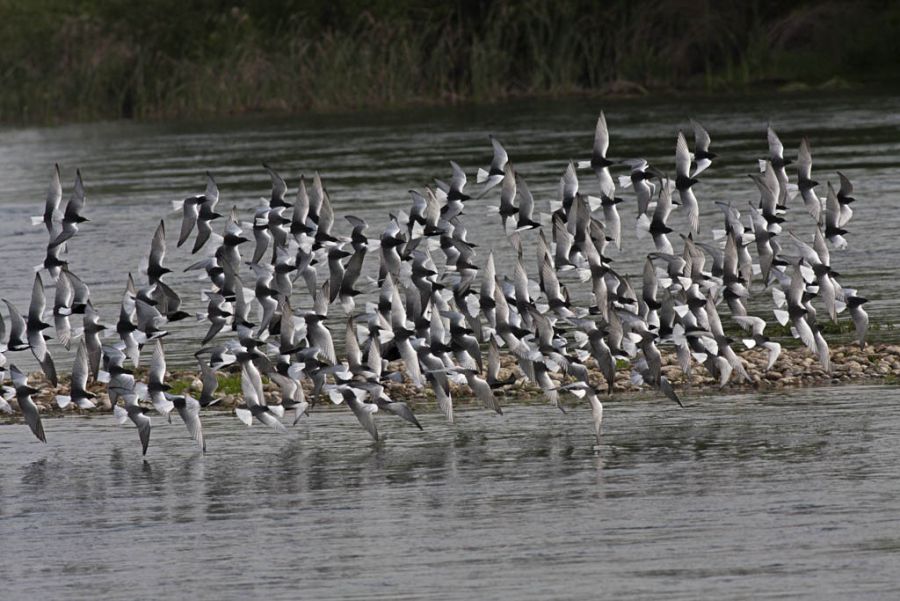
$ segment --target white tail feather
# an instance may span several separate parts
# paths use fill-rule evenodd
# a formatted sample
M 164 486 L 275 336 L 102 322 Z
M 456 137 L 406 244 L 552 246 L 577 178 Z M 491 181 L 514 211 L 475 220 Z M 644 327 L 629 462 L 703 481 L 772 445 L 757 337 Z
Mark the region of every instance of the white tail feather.
M 772 288 L 773 302 L 778 309 L 784 306 L 786 302 L 786 298 L 785 294 L 781 289 L 777 288 Z
M 252 426 L 252 414 L 249 410 L 241 408 L 235 408 L 235 414 L 238 419 L 243 423 L 248 426 Z
M 805 281 L 812 281 L 816 279 L 815 273 L 812 268 L 804 264 L 800 264 L 799 268 L 801 275 Z
M 118 425 L 123 425 L 128 419 L 128 414 L 126 410 L 120 406 L 116 405 L 114 408 L 114 417 Z
M 646 238 L 649 233 L 650 227 L 650 218 L 646 214 L 642 214 L 636 221 L 636 233 L 638 239 L 642 239 Z
M 789 320 L 789 316 L 788 312 L 780 309 L 774 309 L 773 312 L 778 323 L 783 326 L 787 325 Z
M 582 347 L 589 342 L 589 336 L 585 333 L 579 330 L 574 330 L 574 336 L 577 346 Z

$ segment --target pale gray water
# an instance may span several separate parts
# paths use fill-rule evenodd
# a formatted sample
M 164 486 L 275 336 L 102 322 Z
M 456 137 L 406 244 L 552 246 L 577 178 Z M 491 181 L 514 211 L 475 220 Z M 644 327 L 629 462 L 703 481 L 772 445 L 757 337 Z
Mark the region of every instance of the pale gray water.
M 563 415 L 547 406 L 512 406 L 502 418 L 482 411 L 461 411 L 453 428 L 435 413 L 422 413 L 425 433 L 381 417 L 387 440 L 376 447 L 349 413 L 315 413 L 302 426 L 281 437 L 260 427 L 246 428 L 229 415 L 214 414 L 204 418 L 210 453 L 201 457 L 180 424 L 167 425 L 157 419 L 147 460 L 142 462 L 135 428 L 114 426 L 111 415 L 46 419 L 47 446 L 35 441 L 24 425 L 0 426 L 0 529 L 3 600 L 36 599 L 433 599 L 896 599 L 898 593 L 900 485 L 898 387 L 865 386 L 799 390 L 776 394 L 696 397 L 685 410 L 650 398 L 608 403 L 605 446 L 595 455 L 586 408 Z
M 148 459 L 142 463 L 135 428 L 114 426 L 111 415 L 47 420 L 48 446 L 36 442 L 23 424 L 0 427 L 0 574 L 4 599 L 489 598 L 896 598 L 900 547 L 897 389 L 885 387 L 798 390 L 770 396 L 690 397 L 686 411 L 654 399 L 607 404 L 605 447 L 595 456 L 586 408 L 564 416 L 546 407 L 510 407 L 502 418 L 481 411 L 460 412 L 454 429 L 435 413 L 423 413 L 424 434 L 379 415 L 387 441 L 375 447 L 348 412 L 318 414 L 284 437 L 257 427 L 247 430 L 228 415 L 204 417 L 210 453 L 200 457 L 180 424 L 156 423 Z M 244 217 L 270 189 L 261 161 L 272 163 L 295 185 L 298 173 L 321 169 L 344 234 L 343 213 L 365 217 L 377 238 L 388 211 L 408 206 L 406 190 L 449 175 L 448 160 L 457 159 L 471 175 L 490 160 L 487 132 L 498 134 L 544 210 L 568 159 L 588 157 L 597 111 L 605 108 L 612 135 L 611 157 L 641 156 L 671 170 L 675 129 L 694 115 L 710 129 L 719 158 L 698 187 L 704 235 L 722 222 L 712 200 L 731 200 L 741 208 L 758 194 L 747 176 L 765 152 L 765 124 L 771 117 L 792 156 L 803 133 L 812 141 L 815 177 L 823 184 L 840 168 L 857 184 L 849 251 L 832 255 L 843 284 L 858 286 L 876 323 L 896 320 L 900 303 L 894 290 L 897 169 L 900 164 L 900 97 L 855 95 L 676 101 L 585 101 L 310 118 L 232 120 L 219 123 L 116 123 L 0 130 L 0 296 L 27 307 L 35 263 L 42 261 L 47 234 L 27 217 L 40 213 L 52 163 L 61 163 L 66 198 L 77 166 L 84 171 L 90 220 L 70 246 L 70 267 L 88 282 L 106 322 L 114 322 L 127 271 L 136 273 L 158 219 L 166 216 L 171 241 L 179 221 L 169 211 L 169 201 L 202 191 L 205 168 L 217 174 L 224 209 L 236 204 Z M 499 237 L 499 219 L 472 201 L 467 222 L 481 258 L 496 243 L 501 274 L 512 256 Z M 173 327 L 165 346 L 173 363 L 186 363 L 206 326 L 183 322 Z M 626 218 L 633 212 L 633 197 L 625 191 L 621 271 L 638 274 L 648 243 L 637 242 Z M 176 272 L 167 277 L 193 311 L 202 309 L 197 281 Z M 171 243 L 167 263 L 178 271 L 194 259 Z M 812 228 L 800 207 L 790 214 L 800 233 Z M 72 357 L 55 348 L 59 371 L 68 371 Z M 582 174 L 583 190 L 596 189 L 592 174 Z M 10 354 L 10 359 L 27 366 L 30 353 Z M 306 295 L 297 292 L 294 307 L 308 307 Z
M 693 115 L 709 128 L 718 158 L 695 189 L 702 209 L 701 238 L 710 240 L 710 228 L 721 228 L 723 220 L 713 201 L 730 201 L 746 212 L 747 201 L 758 201 L 758 191 L 746 174 L 757 169 L 756 159 L 767 155 L 765 127 L 771 119 L 792 158 L 803 134 L 810 138 L 819 193 L 824 199 L 826 181 L 838 182 L 835 170 L 843 170 L 856 185 L 855 214 L 848 227 L 850 250 L 831 255 L 843 285 L 858 287 L 874 323 L 893 322 L 900 313 L 900 301 L 894 292 L 896 211 L 895 200 L 900 192 L 900 96 L 851 94 L 681 100 L 577 100 L 473 108 L 268 119 L 239 119 L 213 123 L 107 123 L 0 131 L 0 212 L 0 296 L 13 300 L 24 314 L 30 297 L 34 266 L 43 260 L 47 234 L 43 228 L 29 226 L 29 216 L 41 213 L 53 162 L 60 162 L 66 201 L 78 166 L 83 170 L 88 197 L 86 215 L 91 219 L 70 244 L 69 267 L 92 287 L 95 303 L 107 323 L 114 323 L 128 270 L 136 274 L 159 218 L 166 217 L 169 235 L 168 265 L 177 271 L 165 278 L 182 295 L 189 312 L 206 310 L 200 299 L 201 283 L 180 271 L 195 260 L 186 248 L 174 249 L 181 217 L 170 212 L 170 201 L 203 191 L 205 169 L 213 171 L 221 188 L 220 213 L 236 204 L 245 220 L 271 187 L 261 162 L 278 167 L 294 191 L 301 172 L 321 171 L 334 205 L 338 232 L 350 233 L 342 215 L 355 214 L 370 222 L 369 236 L 377 238 L 386 223 L 388 211 L 409 207 L 408 188 L 421 188 L 435 177 L 449 178 L 448 160 L 454 159 L 468 171 L 471 193 L 475 193 L 475 169 L 489 165 L 491 150 L 486 134 L 494 133 L 503 141 L 518 172 L 526 178 L 541 210 L 546 211 L 569 159 L 589 158 L 597 114 L 605 109 L 612 139 L 609 155 L 614 158 L 644 157 L 664 170 L 673 171 L 675 132 Z M 495 247 L 499 273 L 506 273 L 514 254 L 502 239 L 498 216 L 485 217 L 484 205 L 497 203 L 497 190 L 487 199 L 468 203 L 466 223 L 482 262 L 489 248 Z M 653 242 L 635 238 L 633 192 L 621 190 L 624 246 L 621 256 L 609 249 L 619 271 L 640 277 L 642 263 Z M 192 321 L 174 324 L 165 346 L 171 362 L 187 364 L 207 326 Z M 787 227 L 810 237 L 813 224 L 797 199 Z M 590 170 L 579 172 L 583 191 L 596 193 L 597 183 Z M 564 275 L 574 299 L 582 299 L 590 288 Z M 752 308 L 771 321 L 769 296 L 765 294 Z M 294 308 L 308 308 L 312 301 L 297 287 L 292 301 Z M 675 212 L 672 227 L 683 232 L 686 220 Z M 63 372 L 72 361 L 56 348 Z M 369 253 L 366 269 L 375 269 L 378 253 Z M 334 306 L 333 323 L 342 323 L 340 307 Z M 10 357 L 27 365 L 29 352 Z M 527 266 L 534 270 L 533 252 L 528 253 Z M 527 233 L 526 244 L 533 244 L 534 233 Z

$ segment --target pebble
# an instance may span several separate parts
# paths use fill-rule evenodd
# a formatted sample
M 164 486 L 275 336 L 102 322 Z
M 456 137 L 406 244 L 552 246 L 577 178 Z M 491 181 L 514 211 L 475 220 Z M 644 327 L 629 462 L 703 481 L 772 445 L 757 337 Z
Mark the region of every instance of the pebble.
M 746 383 L 735 372 L 727 388 L 738 389 L 762 388 L 778 390 L 794 386 L 804 386 L 829 383 L 848 383 L 868 378 L 886 379 L 900 376 L 900 345 L 877 344 L 861 349 L 856 345 L 834 346 L 832 352 L 833 374 L 824 371 L 816 358 L 803 347 L 785 348 L 772 370 L 764 371 L 767 360 L 766 353 L 757 349 L 739 351 L 754 382 Z M 54 395 L 68 390 L 65 382 L 56 390 L 51 388 L 41 372 L 30 374 L 30 382 L 43 391 L 34 397 L 40 412 L 64 413 L 72 410 L 60 410 L 54 401 Z M 394 400 L 433 403 L 433 394 L 429 388 L 417 389 L 407 382 L 399 383 L 389 382 L 386 386 L 387 392 Z M 503 401 L 534 398 L 541 394 L 539 388 L 524 380 L 519 380 L 512 386 L 494 392 Z M 674 352 L 662 348 L 663 367 L 662 372 L 681 391 L 685 390 L 687 382 L 678 365 Z M 718 389 L 718 381 L 707 373 L 703 367 L 695 364 L 690 377 L 690 393 L 707 389 Z M 617 370 L 615 381 L 615 393 L 641 390 L 630 382 L 630 367 Z M 173 373 L 168 383 L 187 380 L 189 389 L 198 393 L 202 388 L 202 383 L 196 373 L 187 371 Z M 93 384 L 89 387 L 97 396 L 98 410 L 110 410 L 110 406 L 104 384 Z M 467 402 L 473 398 L 467 387 L 453 384 L 450 389 L 455 402 Z M 518 371 L 515 359 L 505 354 L 501 359 L 501 378 Z M 229 410 L 242 402 L 240 395 L 226 394 L 217 407 Z M 604 378 L 595 369 L 590 369 L 590 382 L 601 389 L 607 387 Z M 278 387 L 267 381 L 265 389 L 277 401 Z M 551 380 L 557 383 L 570 381 L 560 373 L 550 373 Z M 392 369 L 402 369 L 402 361 L 391 364 Z M 304 389 L 309 394 L 310 381 L 303 381 Z

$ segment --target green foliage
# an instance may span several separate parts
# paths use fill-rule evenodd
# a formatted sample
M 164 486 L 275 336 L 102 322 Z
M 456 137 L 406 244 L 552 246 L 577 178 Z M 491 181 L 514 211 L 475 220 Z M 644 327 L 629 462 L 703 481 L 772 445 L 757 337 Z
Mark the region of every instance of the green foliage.
M 221 372 L 217 372 L 219 383 L 216 395 L 241 395 L 241 376 L 240 372 L 235 373 Z M 195 375 L 188 375 L 175 379 L 171 379 L 166 382 L 170 387 L 169 392 L 172 394 L 179 395 L 188 392 L 196 396 L 197 393 L 191 393 L 191 385 L 195 378 Z M 268 381 L 264 377 L 264 383 Z
M 218 373 L 219 386 L 215 394 L 220 395 L 241 395 L 241 374 L 239 373 Z
M 522 95 L 564 94 L 622 89 L 622 81 L 639 84 L 628 89 L 731 90 L 760 82 L 809 84 L 896 78 L 895 61 L 900 54 L 900 5 L 872 0 L 859 3 L 759 0 L 741 3 L 673 0 L 557 0 L 459 0 L 454 3 L 434 3 L 423 0 L 272 0 L 267 2 L 76 0 L 0 0 L 0 121 L 53 121 L 72 119 L 214 115 L 253 111 L 301 111 L 449 102 L 467 99 L 494 101 Z
M 180 395 L 186 392 L 190 392 L 190 386 L 193 378 L 184 378 L 176 380 L 167 382 L 170 387 L 169 392 L 175 395 Z

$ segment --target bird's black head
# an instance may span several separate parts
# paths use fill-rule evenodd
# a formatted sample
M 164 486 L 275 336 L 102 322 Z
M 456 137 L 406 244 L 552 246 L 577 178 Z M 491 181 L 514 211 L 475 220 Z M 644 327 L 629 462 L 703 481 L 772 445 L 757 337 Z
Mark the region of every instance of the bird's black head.
M 57 257 L 48 254 L 43 264 L 44 268 L 50 269 L 56 267 L 64 267 L 68 265 L 68 262 L 62 260 Z

